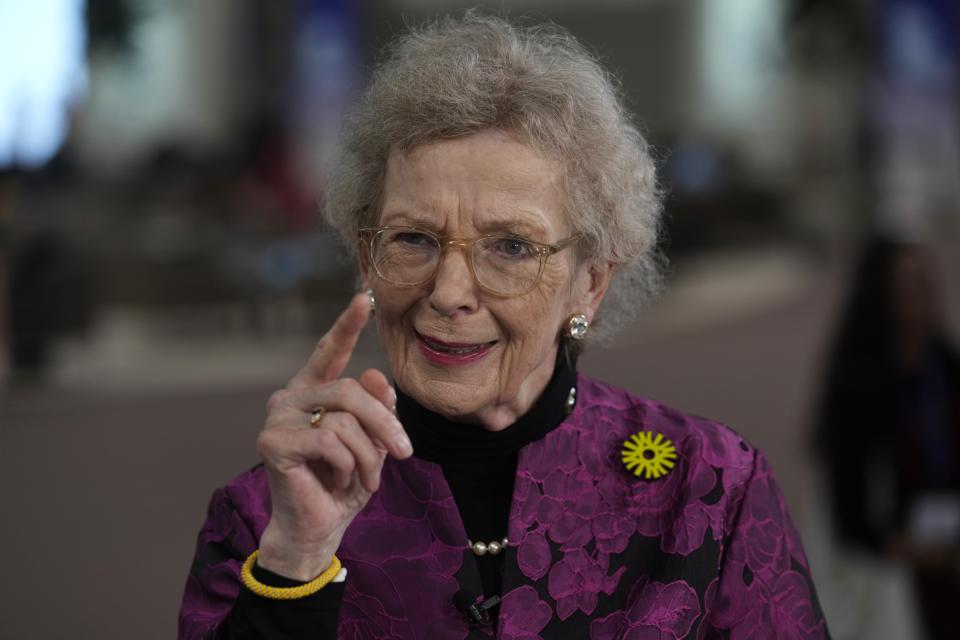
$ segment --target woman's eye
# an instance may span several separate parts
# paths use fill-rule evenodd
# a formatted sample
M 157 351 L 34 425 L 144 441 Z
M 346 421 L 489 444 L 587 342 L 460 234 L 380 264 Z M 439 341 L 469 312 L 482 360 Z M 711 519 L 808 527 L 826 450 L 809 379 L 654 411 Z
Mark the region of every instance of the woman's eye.
M 432 238 L 424 233 L 414 232 L 401 232 L 394 235 L 392 239 L 392 242 L 407 246 L 418 247 L 426 246 L 432 243 Z
M 532 244 L 524 240 L 516 238 L 503 238 L 495 241 L 493 244 L 494 251 L 500 256 L 510 258 L 521 259 L 533 257 L 535 252 Z

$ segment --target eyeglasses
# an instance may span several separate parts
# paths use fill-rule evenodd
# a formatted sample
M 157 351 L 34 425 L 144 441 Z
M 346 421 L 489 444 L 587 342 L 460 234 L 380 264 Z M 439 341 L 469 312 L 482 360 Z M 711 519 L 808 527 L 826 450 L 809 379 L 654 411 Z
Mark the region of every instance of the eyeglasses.
M 420 285 L 435 277 L 448 247 L 459 247 L 465 251 L 472 278 L 484 290 L 495 295 L 509 297 L 522 295 L 532 290 L 540 280 L 547 260 L 550 256 L 572 245 L 579 237 L 573 236 L 553 245 L 535 242 L 518 235 L 506 234 L 490 234 L 471 239 L 443 237 L 415 227 L 387 227 L 359 229 L 359 236 L 366 246 L 371 264 L 380 278 L 394 285 L 410 287 Z

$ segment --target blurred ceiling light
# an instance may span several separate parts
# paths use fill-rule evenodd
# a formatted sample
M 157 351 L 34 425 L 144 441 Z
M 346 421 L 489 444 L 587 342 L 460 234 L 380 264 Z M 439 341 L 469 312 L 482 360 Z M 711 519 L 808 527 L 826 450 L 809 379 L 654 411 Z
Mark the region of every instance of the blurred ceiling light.
M 700 62 L 704 106 L 713 120 L 722 125 L 744 126 L 749 129 L 755 126 L 757 117 L 769 110 L 770 102 L 778 93 L 779 66 L 782 62 L 781 30 L 785 7 L 783 0 L 699 0 Z
M 391 0 L 390 5 L 394 8 L 404 10 L 421 10 L 435 12 L 453 12 L 464 9 L 481 7 L 489 11 L 503 10 L 505 8 L 515 11 L 538 10 L 551 10 L 575 8 L 579 9 L 585 6 L 584 0 L 513 0 L 509 3 L 478 0 Z M 589 4 L 590 8 L 634 10 L 638 6 L 664 4 L 677 0 L 592 0 Z
M 16 166 L 30 168 L 39 167 L 51 159 L 62 145 L 68 130 L 68 114 L 73 103 L 86 86 L 84 0 L 32 0 L 28 2 L 0 1 L 0 167 Z

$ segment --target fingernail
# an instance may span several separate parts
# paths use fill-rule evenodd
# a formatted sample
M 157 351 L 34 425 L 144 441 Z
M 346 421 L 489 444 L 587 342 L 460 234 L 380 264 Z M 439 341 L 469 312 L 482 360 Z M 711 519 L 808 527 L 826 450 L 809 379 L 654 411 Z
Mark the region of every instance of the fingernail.
M 403 455 L 408 455 L 412 454 L 413 450 L 412 445 L 407 435 L 401 432 L 401 434 L 396 437 L 395 442 L 397 446 L 400 450 Z
M 389 389 L 390 406 L 394 408 L 395 413 L 395 409 L 397 400 L 397 394 L 395 389 L 392 386 L 387 388 Z

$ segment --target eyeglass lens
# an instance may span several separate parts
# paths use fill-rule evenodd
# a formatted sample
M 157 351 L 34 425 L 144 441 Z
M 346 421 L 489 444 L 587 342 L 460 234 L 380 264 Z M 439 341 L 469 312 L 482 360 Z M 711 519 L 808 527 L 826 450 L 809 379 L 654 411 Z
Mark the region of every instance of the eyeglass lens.
M 505 236 L 479 238 L 473 245 L 472 254 L 473 270 L 479 285 L 491 291 L 506 295 L 516 295 L 524 293 L 534 286 L 539 276 L 541 265 L 541 258 L 534 245 L 520 238 Z M 373 261 L 379 274 L 388 281 L 402 285 L 414 285 L 422 283 L 433 276 L 438 266 L 442 252 L 438 239 L 429 234 L 409 229 L 382 229 L 375 234 L 371 245 Z

